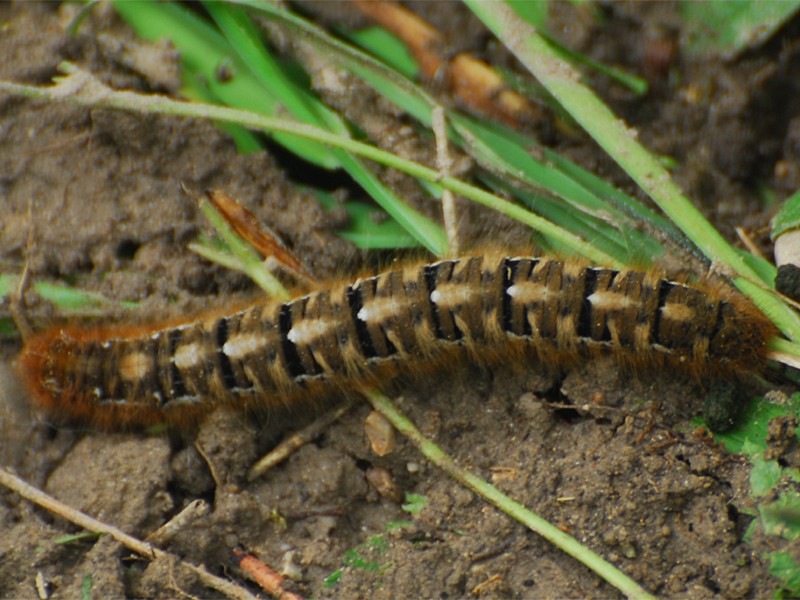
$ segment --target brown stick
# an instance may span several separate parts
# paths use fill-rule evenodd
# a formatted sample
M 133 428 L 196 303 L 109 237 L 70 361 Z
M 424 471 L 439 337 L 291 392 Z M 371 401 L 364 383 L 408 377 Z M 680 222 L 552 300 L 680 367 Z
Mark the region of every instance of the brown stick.
M 205 568 L 181 561 L 178 557 L 142 541 L 112 526 L 102 522 L 61 502 L 0 467 L 0 484 L 13 491 L 37 505 L 89 531 L 107 534 L 131 550 L 150 559 L 164 558 L 173 560 L 177 563 L 194 572 L 205 585 L 218 591 L 235 600 L 257 600 L 257 598 L 238 585 L 209 573 Z

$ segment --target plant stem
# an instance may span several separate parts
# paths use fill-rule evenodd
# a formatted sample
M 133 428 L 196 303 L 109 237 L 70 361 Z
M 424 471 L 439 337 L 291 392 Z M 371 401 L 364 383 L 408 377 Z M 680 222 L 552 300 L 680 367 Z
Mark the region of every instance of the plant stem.
M 512 499 L 479 477 L 461 467 L 437 445 L 423 436 L 413 423 L 398 410 L 386 395 L 373 389 L 364 393 L 376 411 L 385 416 L 395 428 L 412 441 L 422 454 L 451 477 L 529 528 L 566 553 L 575 558 L 630 598 L 652 599 L 656 598 L 614 566 L 567 534 Z

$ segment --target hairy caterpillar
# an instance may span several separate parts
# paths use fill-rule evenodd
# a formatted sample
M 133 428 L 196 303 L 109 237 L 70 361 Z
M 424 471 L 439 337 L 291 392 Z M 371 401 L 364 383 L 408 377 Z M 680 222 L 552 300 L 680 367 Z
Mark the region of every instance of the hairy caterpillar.
M 401 268 L 350 283 L 324 288 L 287 302 L 262 301 L 231 313 L 210 313 L 177 323 L 148 326 L 86 329 L 60 328 L 38 335 L 24 346 L 18 365 L 41 406 L 107 429 L 120 429 L 163 422 L 175 424 L 198 418 L 218 405 L 276 408 L 340 388 L 377 385 L 406 365 L 434 368 L 465 353 L 473 361 L 486 363 L 508 357 L 561 365 L 597 353 L 610 353 L 627 363 L 681 368 L 702 379 L 710 375 L 735 376 L 738 372 L 757 370 L 764 361 L 767 340 L 776 330 L 751 304 L 721 287 L 706 289 L 664 279 L 655 271 L 615 270 L 544 257 L 472 256 Z

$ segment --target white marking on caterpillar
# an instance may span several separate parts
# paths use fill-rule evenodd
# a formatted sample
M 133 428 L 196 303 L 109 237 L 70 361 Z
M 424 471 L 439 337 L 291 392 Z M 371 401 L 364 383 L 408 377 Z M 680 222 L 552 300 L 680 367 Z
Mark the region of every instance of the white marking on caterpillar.
M 147 376 L 153 368 L 153 360 L 143 353 L 135 352 L 126 355 L 121 358 L 119 365 L 119 372 L 121 377 L 128 381 L 137 381 Z
M 336 324 L 329 321 L 318 319 L 306 319 L 295 325 L 288 333 L 286 337 L 290 341 L 296 344 L 309 345 L 319 338 L 326 334 Z
M 178 369 L 189 369 L 201 362 L 204 358 L 204 354 L 201 347 L 198 343 L 190 343 L 177 348 L 174 355 L 171 360 Z
M 265 341 L 263 336 L 255 334 L 243 334 L 232 337 L 222 346 L 222 350 L 225 355 L 232 359 L 241 359 L 245 357 L 261 350 L 264 346 Z

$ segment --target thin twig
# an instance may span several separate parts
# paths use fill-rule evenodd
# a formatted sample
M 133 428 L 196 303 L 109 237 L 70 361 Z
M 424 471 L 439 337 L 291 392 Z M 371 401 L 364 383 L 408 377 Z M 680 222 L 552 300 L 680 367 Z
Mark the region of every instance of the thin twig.
M 26 293 L 30 286 L 31 280 L 30 257 L 33 251 L 34 237 L 33 199 L 29 198 L 27 210 L 27 218 L 29 227 L 26 244 L 25 257 L 25 265 L 15 293 L 10 295 L 10 302 L 9 307 L 12 318 L 23 342 L 29 340 L 33 335 L 34 331 L 30 324 L 26 314 Z
M 248 472 L 248 481 L 252 481 L 260 477 L 270 469 L 285 460 L 301 447 L 317 437 L 320 433 L 347 413 L 353 406 L 355 402 L 349 401 L 339 407 L 328 412 L 306 427 L 296 432 L 256 462 Z
M 168 542 L 180 531 L 197 519 L 208 514 L 210 510 L 208 503 L 201 499 L 196 499 L 190 503 L 176 515 L 154 532 L 148 535 L 145 542 L 157 545 L 162 545 Z
M 30 285 L 30 264 L 27 258 L 16 291 L 9 296 L 9 309 L 13 322 L 20 334 L 22 341 L 25 342 L 33 336 L 34 331 L 26 315 L 26 306 L 25 295 Z
M 436 165 L 443 178 L 452 175 L 452 159 L 449 152 L 446 118 L 444 109 L 440 106 L 436 106 L 432 112 L 432 127 L 436 141 Z M 447 189 L 443 189 L 441 198 L 444 225 L 449 247 L 450 256 L 457 256 L 459 252 L 457 217 L 454 193 Z
M 209 573 L 204 567 L 185 562 L 178 557 L 142 541 L 108 524 L 102 522 L 61 502 L 0 467 L 0 484 L 13 491 L 37 505 L 89 531 L 108 534 L 129 549 L 149 559 L 165 559 L 172 560 L 195 573 L 204 584 L 235 600 L 256 600 L 255 596 L 238 585 Z
M 199 441 L 196 440 L 193 445 L 193 446 L 198 453 L 203 459 L 206 463 L 212 478 L 217 488 L 222 487 L 222 482 L 218 476 L 213 462 L 202 447 Z

